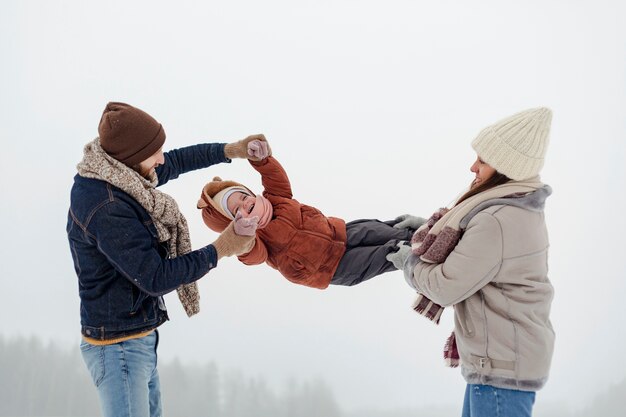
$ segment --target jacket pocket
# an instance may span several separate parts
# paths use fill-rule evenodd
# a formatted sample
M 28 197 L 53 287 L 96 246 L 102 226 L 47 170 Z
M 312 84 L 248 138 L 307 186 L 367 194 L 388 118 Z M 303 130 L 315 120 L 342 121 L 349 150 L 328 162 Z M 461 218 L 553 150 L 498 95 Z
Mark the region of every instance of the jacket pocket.
M 310 276 L 310 272 L 305 265 L 297 258 L 291 257 L 293 256 L 286 255 L 282 262 L 280 262 L 278 270 L 289 280 L 293 282 L 300 283 L 305 280 Z
M 468 301 L 465 301 L 455 305 L 455 309 L 458 319 L 458 323 L 461 328 L 462 333 L 465 337 L 469 338 L 474 337 L 476 333 L 474 324 L 471 315 L 468 311 Z
M 144 222 L 144 226 L 148 229 L 150 233 L 153 238 L 153 247 L 155 247 L 159 253 L 160 257 L 164 259 L 169 259 L 169 250 L 167 245 L 167 241 L 165 242 L 160 242 L 159 235 L 154 223 L 151 219 Z
M 291 256 L 291 257 L 304 265 L 308 269 L 312 271 L 317 271 L 325 260 L 326 254 L 331 244 L 330 239 L 313 233 L 305 232 L 298 232 L 293 237 L 287 247 L 287 251 Z
M 144 321 L 147 319 L 145 310 L 143 308 L 143 304 L 145 300 L 150 297 L 146 293 L 142 292 L 137 286 L 131 285 L 131 307 L 129 313 L 130 316 L 134 316 L 140 311 L 143 313 Z
M 286 278 L 296 281 L 303 281 L 310 277 L 311 274 L 317 273 L 322 265 L 326 260 L 327 253 L 332 242 L 326 237 L 311 233 L 298 231 L 294 235 L 284 249 L 282 258 L 279 264 L 279 270 Z

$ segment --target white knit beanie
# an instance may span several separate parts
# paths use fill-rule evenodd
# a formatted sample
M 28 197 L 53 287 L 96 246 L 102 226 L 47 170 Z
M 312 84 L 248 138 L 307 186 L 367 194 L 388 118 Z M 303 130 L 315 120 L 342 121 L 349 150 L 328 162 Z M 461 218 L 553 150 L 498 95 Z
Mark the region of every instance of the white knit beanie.
M 249 191 L 245 187 L 241 186 L 231 186 L 223 189 L 214 195 L 212 198 L 215 204 L 215 207 L 223 214 L 227 217 L 231 219 L 235 218 L 228 208 L 227 202 L 229 196 L 236 192 L 241 192 L 245 194 L 251 195 Z
M 543 107 L 523 111 L 506 118 L 482 130 L 472 142 L 472 146 L 482 160 L 501 173 L 514 180 L 524 180 L 538 175 L 544 163 L 544 158 L 547 150 L 552 113 L 550 109 Z

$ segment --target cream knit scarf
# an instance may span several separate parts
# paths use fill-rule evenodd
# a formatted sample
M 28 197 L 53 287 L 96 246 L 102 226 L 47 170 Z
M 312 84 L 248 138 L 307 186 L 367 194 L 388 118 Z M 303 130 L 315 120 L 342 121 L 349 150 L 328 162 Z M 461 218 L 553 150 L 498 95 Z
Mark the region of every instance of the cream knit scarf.
M 159 180 L 153 170 L 149 178 L 145 178 L 132 169 L 108 155 L 101 147 L 99 137 L 84 146 L 84 157 L 77 167 L 80 176 L 104 181 L 120 189 L 135 199 L 150 215 L 157 230 L 159 242 L 167 242 L 169 257 L 174 258 L 192 251 L 188 227 L 186 220 L 172 197 L 156 189 Z M 196 282 L 177 288 L 178 296 L 186 312 L 189 317 L 199 312 L 199 292 Z
M 523 181 L 511 181 L 484 191 L 465 200 L 451 209 L 443 208 L 434 213 L 429 220 L 416 231 L 411 241 L 413 255 L 419 256 L 420 261 L 433 264 L 443 263 L 460 240 L 465 227 L 469 221 L 468 215 L 481 204 L 493 199 L 519 197 L 535 191 L 544 186 L 539 180 L 539 176 Z M 430 320 L 438 324 L 444 308 L 433 302 L 419 292 L 412 309 Z M 459 357 L 453 332 L 446 342 L 444 349 L 444 358 L 448 366 L 455 367 L 459 365 Z

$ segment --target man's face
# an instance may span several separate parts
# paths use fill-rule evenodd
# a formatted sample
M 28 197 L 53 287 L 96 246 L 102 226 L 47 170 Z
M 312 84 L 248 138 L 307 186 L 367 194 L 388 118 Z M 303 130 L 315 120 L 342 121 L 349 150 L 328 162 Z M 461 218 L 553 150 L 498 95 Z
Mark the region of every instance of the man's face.
M 140 163 L 138 167 L 138 171 L 143 177 L 147 177 L 156 167 L 164 163 L 164 155 L 161 147 L 155 154 L 154 154 L 145 160 Z

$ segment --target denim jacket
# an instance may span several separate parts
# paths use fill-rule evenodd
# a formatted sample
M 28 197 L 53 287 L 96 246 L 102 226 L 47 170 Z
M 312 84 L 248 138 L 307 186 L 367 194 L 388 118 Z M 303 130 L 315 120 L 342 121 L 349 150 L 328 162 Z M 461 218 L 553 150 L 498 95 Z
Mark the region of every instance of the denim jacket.
M 82 335 L 99 340 L 114 339 L 144 332 L 158 327 L 168 319 L 162 296 L 174 290 L 181 285 L 196 281 L 217 265 L 217 255 L 214 247 L 210 245 L 170 260 L 166 244 L 158 241 L 157 231 L 148 212 L 129 195 L 109 183 L 76 175 L 71 192 L 67 226 L 68 239 L 79 286 L 81 325 Z M 224 156 L 224 144 L 200 144 L 164 153 L 164 164 L 156 168 L 159 186 L 177 178 L 180 174 L 231 160 Z

